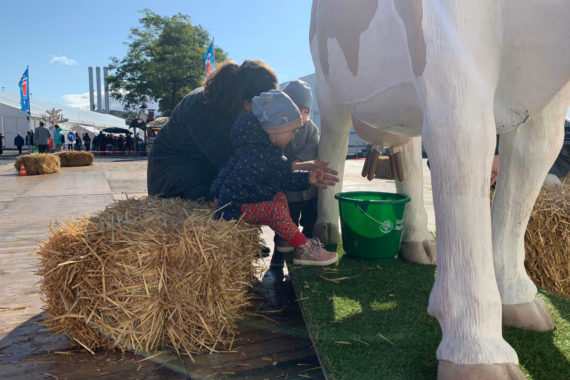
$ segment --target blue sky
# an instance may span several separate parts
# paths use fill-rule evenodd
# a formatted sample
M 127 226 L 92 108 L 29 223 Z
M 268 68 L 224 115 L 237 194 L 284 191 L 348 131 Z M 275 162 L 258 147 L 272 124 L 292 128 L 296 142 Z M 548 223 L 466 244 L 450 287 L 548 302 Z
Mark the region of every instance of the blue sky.
M 310 0 L 103 0 L 96 1 L 78 0 L 33 0 L 19 1 L 1 0 L 0 43 L 3 50 L 0 61 L 0 91 L 17 94 L 19 90 L 17 84 L 27 65 L 30 65 L 30 86 L 32 98 L 88 108 L 88 80 L 87 67 L 92 66 L 107 66 L 110 56 L 125 57 L 129 29 L 139 25 L 140 10 L 148 8 L 158 14 L 170 16 L 179 12 L 190 16 L 194 25 L 200 24 L 214 37 L 216 44 L 225 50 L 231 59 L 239 62 L 249 58 L 260 58 L 274 68 L 281 82 L 314 73 L 309 47 L 308 38 L 311 4 Z M 111 108 L 118 108 L 112 103 Z
M 216 45 L 225 50 L 230 58 L 238 62 L 251 58 L 260 58 L 274 68 L 281 82 L 309 74 L 314 71 L 309 48 L 308 38 L 311 4 L 311 0 L 136 0 L 101 0 L 97 1 L 75 0 L 37 0 L 17 1 L 1 0 L 0 27 L 0 42 L 3 52 L 0 62 L 0 89 L 13 94 L 18 94 L 18 82 L 27 65 L 30 65 L 30 86 L 32 98 L 63 104 L 80 105 L 88 98 L 88 66 L 106 66 L 111 56 L 124 57 L 130 28 L 137 26 L 141 15 L 137 11 L 147 8 L 162 16 L 180 13 L 189 15 L 193 25 L 201 24 L 214 38 Z

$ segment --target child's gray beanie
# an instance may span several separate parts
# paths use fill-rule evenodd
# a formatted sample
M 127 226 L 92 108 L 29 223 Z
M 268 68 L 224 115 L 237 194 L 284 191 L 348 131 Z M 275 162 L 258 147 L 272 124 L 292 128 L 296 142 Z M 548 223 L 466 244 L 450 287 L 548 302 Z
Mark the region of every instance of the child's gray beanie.
M 302 126 L 301 116 L 297 106 L 294 103 L 283 91 L 277 90 L 272 90 L 262 93 L 252 99 L 253 114 L 257 117 L 263 129 L 268 133 L 280 133 L 294 130 Z
M 310 85 L 304 81 L 298 79 L 290 82 L 282 89 L 293 101 L 298 107 L 302 107 L 306 108 L 311 109 L 312 105 L 312 98 L 313 100 L 312 91 Z

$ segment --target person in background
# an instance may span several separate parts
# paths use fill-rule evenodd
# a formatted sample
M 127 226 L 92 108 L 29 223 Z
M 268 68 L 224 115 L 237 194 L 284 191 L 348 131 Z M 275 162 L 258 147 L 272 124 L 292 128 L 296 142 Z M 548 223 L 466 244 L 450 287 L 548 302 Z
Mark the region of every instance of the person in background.
M 17 148 L 18 150 L 18 154 L 22 155 L 22 148 L 25 142 L 24 138 L 22 137 L 20 133 L 17 133 L 17 135 L 14 140 L 14 144 Z
M 34 151 L 33 132 L 28 130 L 25 139 L 25 143 L 28 149 L 28 153 L 32 154 Z
M 232 127 L 231 140 L 235 150 L 212 183 L 211 192 L 215 200 L 216 217 L 228 220 L 240 219 L 248 223 L 269 226 L 277 234 L 294 248 L 293 260 L 294 264 L 323 266 L 335 263 L 338 258 L 337 253 L 325 250 L 322 243 L 316 238 L 308 239 L 301 233 L 290 216 L 287 200 L 281 189 L 297 191 L 306 190 L 311 186 L 326 188 L 338 182 L 338 178 L 325 172 L 324 168 L 316 166 L 307 171 L 294 171 L 290 162 L 283 158 L 282 151 L 293 138 L 295 130 L 301 128 L 303 124 L 298 108 L 286 94 L 279 90 L 271 90 L 253 98 L 252 103 L 252 112 L 245 112 L 236 121 Z
M 96 145 L 98 150 L 102 152 L 105 152 L 106 150 L 106 137 L 102 131 L 101 130 L 99 134 L 97 137 L 98 140 Z
M 68 151 L 70 151 L 74 150 L 74 145 L 76 141 L 76 137 L 74 133 L 71 131 L 69 131 L 64 138 L 67 142 L 66 147 Z
M 0 155 L 3 154 L 3 143 L 5 138 L 4 137 L 0 132 Z
M 76 132 L 75 135 L 75 150 L 77 151 L 81 151 L 82 149 L 82 141 L 80 136 L 78 132 Z
M 133 150 L 133 139 L 130 133 L 128 133 L 126 134 L 125 143 L 126 151 L 128 152 L 132 152 Z
M 85 148 L 85 151 L 90 151 L 91 149 L 91 139 L 88 133 L 86 131 L 83 136 L 83 140 Z
M 295 80 L 290 82 L 283 88 L 283 92 L 287 94 L 299 109 L 302 119 L 303 126 L 295 131 L 294 137 L 282 151 L 294 169 L 298 163 L 317 160 L 319 135 L 318 128 L 309 118 L 313 97 L 310 85 L 302 80 Z M 317 187 L 312 187 L 307 190 L 298 192 L 290 191 L 285 191 L 292 219 L 295 224 L 303 227 L 302 234 L 309 238 L 313 238 L 313 229 L 317 219 Z M 270 267 L 282 268 L 284 264 L 283 253 L 293 251 L 293 247 L 276 234 L 275 239 L 275 248 Z
M 54 137 L 53 135 L 54 143 L 54 147 L 56 152 L 57 152 L 61 151 L 63 146 L 65 142 L 65 138 L 58 124 L 55 124 L 54 129 Z
M 125 140 L 122 134 L 118 137 L 117 142 L 119 152 L 120 151 L 124 151 L 125 149 Z
M 52 137 L 50 132 L 45 126 L 43 122 L 40 121 L 39 125 L 36 129 L 34 135 L 34 143 L 38 148 L 38 153 L 48 153 L 49 147 L 49 138 Z M 61 139 L 58 140 L 61 142 Z

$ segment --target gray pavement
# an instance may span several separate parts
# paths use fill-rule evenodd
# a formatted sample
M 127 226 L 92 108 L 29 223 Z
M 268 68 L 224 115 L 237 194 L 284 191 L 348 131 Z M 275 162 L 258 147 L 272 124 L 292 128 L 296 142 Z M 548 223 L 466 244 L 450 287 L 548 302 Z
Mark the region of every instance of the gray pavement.
M 39 293 L 38 277 L 34 275 L 39 261 L 33 252 L 38 247 L 38 242 L 48 237 L 50 223 L 60 218 L 84 216 L 102 210 L 109 204 L 116 200 L 146 195 L 146 160 L 128 161 L 105 158 L 96 160 L 92 167 L 63 168 L 61 173 L 45 175 L 20 177 L 13 167 L 13 161 L 6 163 L 0 161 L 0 305 L 5 311 L 0 310 L 0 339 L 21 323 L 41 311 L 42 304 Z M 9 309 L 22 308 L 17 310 Z
M 13 166 L 14 154 L 12 160 L 0 160 L 0 309 L 0 339 L 21 323 L 40 312 L 42 303 L 39 292 L 38 277 L 34 275 L 39 261 L 33 252 L 38 247 L 38 242 L 48 237 L 50 224 L 57 219 L 85 216 L 100 211 L 113 202 L 128 197 L 138 197 L 147 195 L 146 182 L 146 172 L 147 162 L 144 157 L 96 157 L 94 165 L 89 167 L 63 168 L 61 173 L 37 176 L 19 177 Z M 348 160 L 346 164 L 343 191 L 362 190 L 395 192 L 394 181 L 382 180 L 367 181 L 360 176 L 363 160 Z M 428 170 L 424 163 L 424 195 L 428 211 L 429 230 L 435 230 L 435 224 Z M 263 236 L 268 246 L 273 247 L 273 233 L 269 228 L 263 228 Z M 269 257 L 261 264 L 268 267 Z

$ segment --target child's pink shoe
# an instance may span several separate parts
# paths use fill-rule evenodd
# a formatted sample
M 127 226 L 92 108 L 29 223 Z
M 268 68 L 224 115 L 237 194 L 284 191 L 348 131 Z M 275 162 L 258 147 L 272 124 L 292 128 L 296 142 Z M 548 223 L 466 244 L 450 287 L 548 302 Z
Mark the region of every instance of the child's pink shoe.
M 317 238 L 308 239 L 305 244 L 295 248 L 293 260 L 294 264 L 304 265 L 323 266 L 329 265 L 334 263 L 338 260 L 338 256 L 336 252 L 331 252 L 324 249 L 324 245 Z

